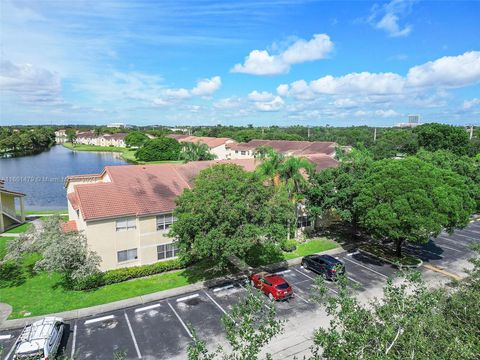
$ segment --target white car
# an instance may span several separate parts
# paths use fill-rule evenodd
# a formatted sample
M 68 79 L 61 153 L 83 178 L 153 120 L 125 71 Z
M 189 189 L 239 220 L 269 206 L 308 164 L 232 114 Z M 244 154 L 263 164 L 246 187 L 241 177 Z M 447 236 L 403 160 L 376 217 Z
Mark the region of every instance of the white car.
M 58 317 L 47 317 L 45 318 L 25 327 L 22 332 L 17 342 L 15 350 L 15 359 L 21 360 L 25 359 L 34 360 L 52 360 L 57 352 L 63 335 L 64 327 L 63 319 Z

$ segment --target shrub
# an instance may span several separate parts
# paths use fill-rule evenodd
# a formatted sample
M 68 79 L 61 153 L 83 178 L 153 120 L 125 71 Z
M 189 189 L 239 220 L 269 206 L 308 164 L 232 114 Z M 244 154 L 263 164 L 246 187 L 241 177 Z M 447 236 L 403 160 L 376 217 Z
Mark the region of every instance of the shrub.
M 107 285 L 118 283 L 137 278 L 149 276 L 172 270 L 184 268 L 183 263 L 178 259 L 174 259 L 143 266 L 136 266 L 117 269 L 104 272 L 99 272 L 81 279 L 76 280 L 74 286 L 75 290 L 87 290 L 96 288 Z
M 25 281 L 25 275 L 19 262 L 14 261 L 10 260 L 8 261 L 0 262 L 0 288 L 7 287 L 17 286 L 21 284 Z
M 283 251 L 287 252 L 291 252 L 295 251 L 297 247 L 297 243 L 296 240 L 290 239 L 292 240 L 287 240 L 283 243 L 281 247 Z
M 164 137 L 159 138 L 146 141 L 143 146 L 136 151 L 135 154 L 136 159 L 142 161 L 159 161 L 178 160 L 180 155 L 181 149 L 181 145 L 176 139 Z

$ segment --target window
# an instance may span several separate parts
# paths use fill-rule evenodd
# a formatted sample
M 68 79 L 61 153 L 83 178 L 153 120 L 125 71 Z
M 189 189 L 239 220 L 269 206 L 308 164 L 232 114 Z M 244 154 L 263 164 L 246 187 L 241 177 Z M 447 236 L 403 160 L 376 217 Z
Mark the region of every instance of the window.
M 235 150 L 235 153 L 238 154 L 238 150 Z
M 136 249 L 131 249 L 117 252 L 117 256 L 118 262 L 123 262 L 125 261 L 137 259 L 137 249 L 135 248 Z
M 158 215 L 156 219 L 157 221 L 157 230 L 164 230 L 168 229 L 171 225 L 176 219 L 173 216 L 173 214 L 165 214 L 163 215 Z
M 241 151 L 241 155 L 246 155 L 246 151 Z
M 309 216 L 299 216 L 297 219 L 297 228 L 307 227 L 311 226 L 311 220 L 307 217 Z
M 171 244 L 158 245 L 157 248 L 157 256 L 158 260 L 168 259 L 169 258 L 176 257 L 178 254 L 178 246 L 173 243 L 169 243 Z
M 129 218 L 123 218 L 116 221 L 116 231 L 124 231 L 129 230 L 136 229 L 136 219 L 135 217 L 131 217 Z

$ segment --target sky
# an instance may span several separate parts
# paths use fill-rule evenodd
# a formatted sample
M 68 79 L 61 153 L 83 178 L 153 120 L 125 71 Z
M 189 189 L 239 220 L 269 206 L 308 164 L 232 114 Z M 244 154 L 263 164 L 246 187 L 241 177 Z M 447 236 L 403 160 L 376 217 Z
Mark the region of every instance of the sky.
M 422 122 L 441 122 L 461 125 L 480 124 L 480 1 L 326 1 L 262 0 L 225 1 L 83 0 L 0 0 L 0 125 L 25 124 L 103 124 L 117 122 L 138 125 L 275 125 L 344 126 L 361 125 L 388 126 L 407 121 L 407 114 L 419 114 Z

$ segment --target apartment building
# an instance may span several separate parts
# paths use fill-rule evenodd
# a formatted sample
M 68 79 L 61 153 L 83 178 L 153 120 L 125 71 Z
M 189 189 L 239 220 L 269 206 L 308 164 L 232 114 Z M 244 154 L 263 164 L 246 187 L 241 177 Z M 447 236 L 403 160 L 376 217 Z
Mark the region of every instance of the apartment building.
M 69 221 L 63 225 L 65 231 L 83 231 L 87 239 L 88 246 L 102 257 L 101 269 L 106 270 L 129 266 L 144 265 L 173 258 L 177 255 L 177 249 L 173 239 L 167 236 L 170 226 L 175 220 L 173 213 L 175 206 L 175 200 L 184 190 L 193 186 L 193 179 L 202 170 L 215 164 L 230 163 L 240 165 L 247 171 L 252 171 L 261 163 L 255 159 L 236 159 L 189 162 L 185 164 L 170 164 L 107 166 L 100 174 L 92 174 L 69 176 L 66 181 Z M 329 161 L 318 162 L 317 168 L 336 166 L 337 162 L 329 157 Z M 300 227 L 308 226 L 302 217 Z
M 126 147 L 125 141 L 126 133 L 105 134 L 101 135 L 97 135 L 91 131 L 87 132 L 77 133 L 76 144 L 82 144 L 100 146 Z
M 237 143 L 235 141 L 229 138 L 203 137 L 184 135 L 174 134 L 170 134 L 166 136 L 172 138 L 173 138 L 180 142 L 185 142 L 206 144 L 209 148 L 211 153 L 215 155 L 217 160 L 224 160 L 229 158 L 228 155 L 229 151 L 227 148 L 229 145 Z

